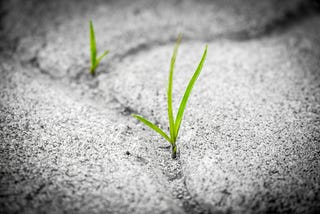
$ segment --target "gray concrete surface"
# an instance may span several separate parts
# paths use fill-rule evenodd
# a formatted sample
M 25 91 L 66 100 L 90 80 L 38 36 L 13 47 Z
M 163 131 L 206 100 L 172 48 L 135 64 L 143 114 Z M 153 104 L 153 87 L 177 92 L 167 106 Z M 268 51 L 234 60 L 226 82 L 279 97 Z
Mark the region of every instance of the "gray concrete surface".
M 231 1 L 196 1 L 192 0 L 170 1 L 27 1 L 12 0 L 1 4 L 0 47 L 0 156 L 0 213 L 317 213 L 320 209 L 320 39 L 319 3 L 315 1 L 255 1 L 251 0 Z M 167 130 L 166 95 L 167 75 L 174 42 L 179 32 L 183 32 L 183 40 L 178 54 L 174 81 L 173 102 L 176 110 L 187 83 L 199 61 L 205 45 L 209 45 L 207 60 L 189 101 L 178 141 L 179 155 L 178 160 L 171 160 L 167 142 L 131 117 L 130 113 L 140 113 Z M 89 75 L 88 22 L 91 18 L 94 23 L 99 51 L 110 49 L 110 54 L 101 63 L 94 78 Z

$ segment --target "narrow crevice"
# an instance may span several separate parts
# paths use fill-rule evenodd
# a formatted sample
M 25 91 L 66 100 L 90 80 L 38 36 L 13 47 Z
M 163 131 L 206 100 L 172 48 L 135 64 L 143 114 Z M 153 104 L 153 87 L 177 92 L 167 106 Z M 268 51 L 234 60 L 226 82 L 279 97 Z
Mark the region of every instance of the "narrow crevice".
M 116 111 L 119 114 L 124 117 L 132 116 L 130 115 L 133 114 L 137 114 L 138 112 L 137 110 L 130 106 L 120 101 L 114 94 L 115 93 L 110 92 L 111 100 L 112 103 L 117 105 L 111 108 L 111 109 Z
M 34 57 L 29 60 L 30 65 L 34 68 L 38 70 L 40 73 L 50 77 L 50 78 L 54 80 L 58 80 L 59 78 L 54 76 L 50 74 L 51 73 L 47 71 L 41 67 L 37 56 Z
M 146 51 L 152 48 L 149 44 L 150 43 L 140 43 L 124 52 L 124 53 L 116 55 L 114 57 L 119 59 L 120 63 L 121 62 L 126 58 L 129 56 L 138 54 L 139 52 Z
M 170 159 L 166 160 L 164 165 L 160 166 L 170 185 L 170 192 L 172 196 L 172 197 L 176 199 L 179 205 L 184 211 L 187 214 L 209 214 L 212 212 L 207 207 L 203 206 L 193 197 L 188 188 L 186 182 L 186 178 L 183 172 L 181 161 L 179 156 L 178 154 L 178 158 L 174 160 Z M 170 150 L 170 147 L 167 149 Z
M 158 46 L 163 46 L 175 42 L 176 38 L 172 38 L 165 40 L 161 41 L 157 39 L 152 40 L 142 43 L 137 44 L 133 47 L 130 48 L 126 50 L 122 53 L 115 54 L 113 57 L 116 61 L 116 59 L 120 62 L 121 62 L 125 59 L 131 56 L 134 56 L 142 52 L 147 51 L 153 49 Z

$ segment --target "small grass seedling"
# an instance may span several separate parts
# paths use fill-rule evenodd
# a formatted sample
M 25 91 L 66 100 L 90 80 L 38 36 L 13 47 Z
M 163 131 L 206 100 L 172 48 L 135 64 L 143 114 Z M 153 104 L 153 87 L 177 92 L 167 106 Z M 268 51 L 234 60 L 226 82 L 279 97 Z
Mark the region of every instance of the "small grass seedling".
M 97 53 L 96 44 L 94 28 L 91 20 L 90 22 L 90 46 L 91 58 L 91 62 L 90 73 L 94 76 L 95 74 L 95 70 L 96 68 L 99 64 L 103 57 L 105 57 L 109 52 L 109 50 L 105 51 L 101 56 L 97 58 Z
M 180 34 L 175 45 L 172 57 L 170 66 L 168 83 L 167 96 L 168 113 L 169 123 L 170 137 L 162 130 L 151 122 L 141 116 L 134 114 L 132 116 L 139 120 L 162 136 L 171 144 L 172 152 L 172 158 L 176 158 L 176 154 L 177 150 L 176 142 L 179 132 L 181 123 L 188 99 L 191 93 L 193 87 L 202 69 L 207 54 L 207 50 L 208 46 L 206 45 L 205 49 L 200 62 L 190 81 L 189 82 L 182 99 L 175 119 L 173 115 L 172 102 L 172 93 L 173 77 L 174 67 L 178 50 L 181 40 L 181 36 Z

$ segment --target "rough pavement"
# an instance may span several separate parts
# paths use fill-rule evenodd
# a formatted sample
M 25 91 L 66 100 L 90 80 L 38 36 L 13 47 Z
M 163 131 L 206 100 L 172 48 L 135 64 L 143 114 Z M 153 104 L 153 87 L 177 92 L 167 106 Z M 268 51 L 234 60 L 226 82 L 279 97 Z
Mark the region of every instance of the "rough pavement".
M 252 0 L 230 1 L 183 0 L 177 1 L 67 1 L 27 1 L 12 0 L 1 4 L 0 18 L 0 150 L 0 213 L 261 213 L 317 213 L 320 209 L 320 31 L 319 3 L 315 1 L 279 1 L 271 0 L 260 2 Z M 138 113 L 167 128 L 166 97 L 166 84 L 170 59 L 175 39 L 180 31 L 184 35 L 178 55 L 174 79 L 173 103 L 176 110 L 187 83 L 199 61 L 205 45 L 209 45 L 207 60 L 189 101 L 178 141 L 179 159 L 171 160 L 167 142 L 135 120 L 129 114 Z M 88 22 L 92 18 L 96 31 L 98 52 L 109 49 L 111 53 L 101 63 L 94 78 L 89 75 Z

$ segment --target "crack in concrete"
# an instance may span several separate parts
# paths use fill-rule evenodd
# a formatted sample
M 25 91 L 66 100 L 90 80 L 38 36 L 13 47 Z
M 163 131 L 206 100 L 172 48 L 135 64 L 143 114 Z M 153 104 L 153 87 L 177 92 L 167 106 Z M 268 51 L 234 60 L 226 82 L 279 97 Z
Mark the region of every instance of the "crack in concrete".
M 111 93 L 112 100 L 111 98 L 111 100 L 112 102 L 120 105 L 119 107 L 111 108 L 113 109 L 118 113 L 123 116 L 126 117 L 131 116 L 131 114 L 137 114 L 138 112 L 138 111 L 130 106 L 125 104 L 118 99 L 114 94 L 115 93 Z
M 51 73 L 41 67 L 39 61 L 38 57 L 36 56 L 34 57 L 33 58 L 29 60 L 30 65 L 35 69 L 36 69 L 42 74 L 49 76 L 51 79 L 56 80 L 61 79 L 50 74 Z
M 186 183 L 186 179 L 184 175 L 180 158 L 178 153 L 177 159 L 173 160 L 171 159 L 165 160 L 164 165 L 160 166 L 168 181 L 170 186 L 168 190 L 173 198 L 177 199 L 180 207 L 183 209 L 186 214 L 209 214 L 211 211 L 206 207 L 208 206 L 203 206 L 193 197 L 188 188 Z M 170 145 L 167 149 L 167 151 L 171 149 Z

